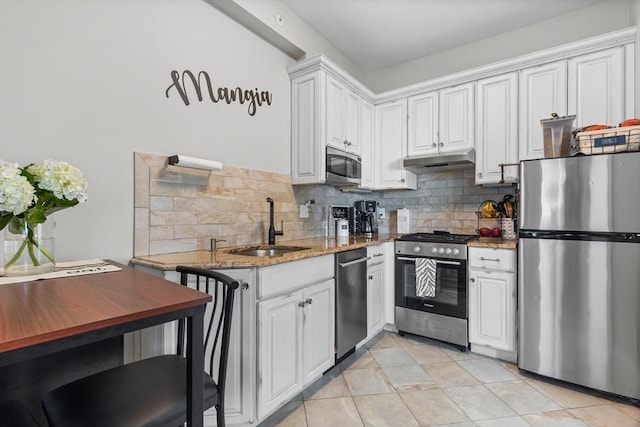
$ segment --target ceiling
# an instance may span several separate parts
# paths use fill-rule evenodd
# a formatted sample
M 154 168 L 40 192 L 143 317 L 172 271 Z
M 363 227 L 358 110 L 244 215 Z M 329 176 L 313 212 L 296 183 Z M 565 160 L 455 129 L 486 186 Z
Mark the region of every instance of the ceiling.
M 599 3 L 612 0 L 281 0 L 294 12 L 366 72 L 370 72 L 389 67 L 510 31 Z

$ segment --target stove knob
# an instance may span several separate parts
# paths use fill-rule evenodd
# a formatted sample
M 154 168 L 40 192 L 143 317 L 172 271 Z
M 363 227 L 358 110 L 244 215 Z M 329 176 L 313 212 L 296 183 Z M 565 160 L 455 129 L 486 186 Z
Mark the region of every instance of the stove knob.
M 431 251 L 434 255 L 435 254 L 439 251 L 438 250 L 435 246 L 434 249 L 433 247 Z
M 417 245 L 413 248 L 414 253 L 415 251 L 416 253 L 421 251 L 421 247 Z
M 450 248 L 447 248 L 445 251 L 446 254 L 449 255 L 453 252 L 452 251 Z
M 459 248 L 458 250 L 457 248 L 453 250 L 453 254 L 456 255 L 458 255 L 460 253 Z
M 439 248 L 438 251 L 439 254 L 443 254 L 444 252 L 444 248 Z

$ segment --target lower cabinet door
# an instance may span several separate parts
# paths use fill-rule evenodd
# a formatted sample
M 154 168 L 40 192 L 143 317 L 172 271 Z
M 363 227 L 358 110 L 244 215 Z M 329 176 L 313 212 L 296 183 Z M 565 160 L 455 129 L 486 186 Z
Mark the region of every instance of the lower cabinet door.
M 335 301 L 334 278 L 305 289 L 304 294 L 303 327 L 303 386 L 308 385 L 323 374 L 327 370 L 335 364 L 334 338 L 335 334 L 335 317 L 334 313 Z
M 303 305 L 302 290 L 289 295 L 272 298 L 258 303 L 258 420 L 262 418 L 274 410 L 282 403 L 288 400 L 302 390 L 301 365 L 301 346 Z
M 367 336 L 370 338 L 383 328 L 384 323 L 383 320 L 383 264 L 377 264 L 375 265 L 368 266 L 367 273 Z
M 470 272 L 469 295 L 469 341 L 473 344 L 485 345 L 500 350 L 511 352 L 515 351 L 515 309 L 516 303 L 514 274 L 509 272 L 472 270 Z

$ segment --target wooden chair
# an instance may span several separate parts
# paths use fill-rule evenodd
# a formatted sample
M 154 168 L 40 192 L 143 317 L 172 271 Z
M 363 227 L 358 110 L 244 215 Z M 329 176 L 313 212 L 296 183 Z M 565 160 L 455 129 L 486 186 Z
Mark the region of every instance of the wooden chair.
M 186 422 L 186 390 L 185 319 L 178 322 L 177 354 L 152 357 L 104 371 L 62 386 L 47 393 L 42 400 L 44 410 L 51 427 L 98 426 L 110 427 L 177 426 Z M 199 290 L 213 295 L 213 300 L 205 309 L 205 362 L 207 366 L 204 373 L 204 409 L 216 407 L 218 427 L 224 427 L 224 396 L 230 334 L 234 297 L 238 282 L 223 274 L 200 268 L 178 266 L 175 270 L 181 273 L 181 284 L 185 286 L 190 282 Z

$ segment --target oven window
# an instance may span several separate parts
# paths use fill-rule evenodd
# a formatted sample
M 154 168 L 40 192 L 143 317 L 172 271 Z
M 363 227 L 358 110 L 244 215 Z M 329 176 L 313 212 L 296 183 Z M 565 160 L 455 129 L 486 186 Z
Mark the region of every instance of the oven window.
M 436 263 L 435 276 L 433 286 L 426 293 L 423 286 L 418 290 L 416 275 L 415 261 L 397 261 L 396 290 L 396 305 L 414 309 L 459 317 L 466 318 L 466 280 L 465 263 L 461 262 L 457 265 Z

